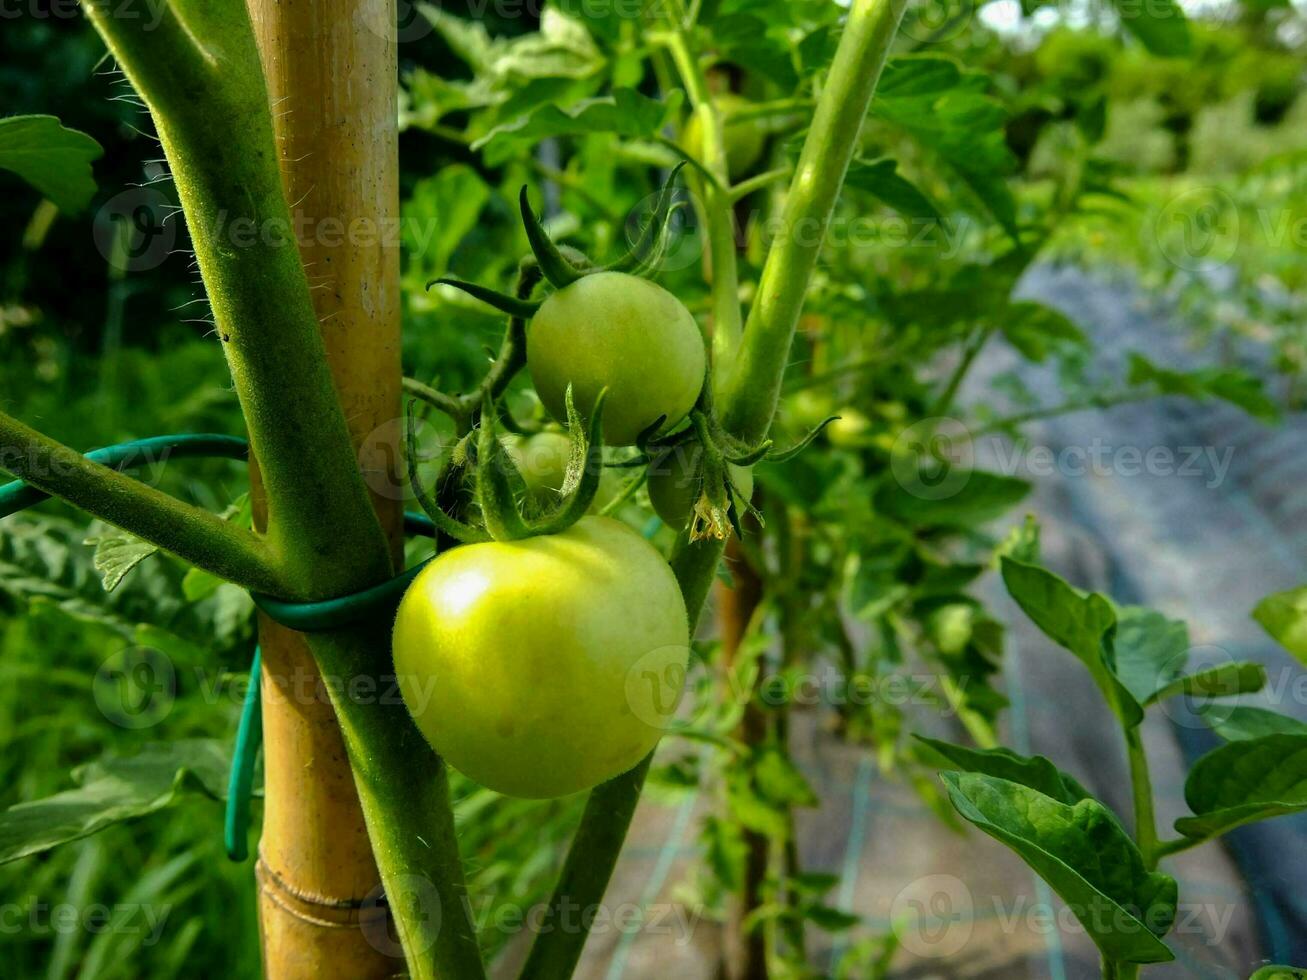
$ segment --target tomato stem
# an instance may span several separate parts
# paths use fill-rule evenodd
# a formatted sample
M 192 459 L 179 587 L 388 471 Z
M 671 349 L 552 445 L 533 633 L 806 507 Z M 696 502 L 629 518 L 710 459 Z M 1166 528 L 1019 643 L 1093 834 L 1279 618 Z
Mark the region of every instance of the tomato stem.
M 793 338 L 807 289 L 850 163 L 858 145 L 863 123 L 907 0 L 854 0 L 786 198 L 779 237 L 770 248 L 736 359 L 719 389 L 723 397 L 723 421 L 734 434 L 753 443 L 765 437 L 772 423 Z

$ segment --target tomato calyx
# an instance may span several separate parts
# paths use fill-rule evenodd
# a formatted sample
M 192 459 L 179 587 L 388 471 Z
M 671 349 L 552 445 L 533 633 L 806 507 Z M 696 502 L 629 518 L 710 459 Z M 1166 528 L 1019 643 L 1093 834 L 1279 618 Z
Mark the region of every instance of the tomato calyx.
M 711 383 L 706 382 L 698 403 L 688 417 L 688 424 L 665 436 L 655 437 L 662 420 L 643 433 L 637 441 L 638 455 L 607 465 L 626 468 L 646 465 L 650 467 L 651 495 L 655 479 L 670 478 L 677 465 L 688 471 L 695 488 L 695 498 L 688 515 L 686 529 L 691 541 L 713 538 L 723 541 L 732 531 L 742 538 L 742 515 L 749 514 L 761 525 L 766 522 L 751 500 L 752 480 L 748 469 L 760 462 L 786 462 L 805 450 L 823 429 L 838 417 L 833 416 L 822 421 L 792 446 L 778 450 L 770 438 L 751 445 L 731 434 L 718 419 L 713 404 Z M 683 456 L 680 460 L 672 461 L 675 454 Z
M 420 505 L 440 530 L 463 545 L 491 540 L 509 541 L 564 532 L 588 513 L 598 493 L 603 472 L 602 416 L 606 390 L 600 391 L 588 421 L 577 412 L 569 386 L 566 397 L 571 452 L 558 504 L 540 517 L 528 518 L 522 508 L 528 501 L 527 484 L 499 434 L 500 414 L 491 396 L 487 395 L 481 411 L 479 429 L 460 440 L 450 455 L 453 465 L 467 466 L 469 454 L 475 453 L 476 497 L 484 526 L 473 525 L 446 511 L 417 473 L 418 452 L 415 417 L 410 405 L 407 432 L 408 477 Z
M 584 276 L 600 272 L 618 272 L 646 276 L 656 273 L 665 252 L 671 219 L 683 204 L 674 201 L 674 183 L 686 164 L 682 162 L 676 165 L 663 185 L 650 218 L 627 253 L 608 266 L 596 266 L 579 250 L 555 243 L 530 205 L 527 185 L 522 187 L 519 197 L 521 217 L 533 258 L 544 278 L 556 289 L 564 289 Z M 528 296 L 506 294 L 485 286 L 451 277 L 441 277 L 427 283 L 428 290 L 437 285 L 452 286 L 512 317 L 530 320 L 539 310 L 542 302 L 530 300 Z

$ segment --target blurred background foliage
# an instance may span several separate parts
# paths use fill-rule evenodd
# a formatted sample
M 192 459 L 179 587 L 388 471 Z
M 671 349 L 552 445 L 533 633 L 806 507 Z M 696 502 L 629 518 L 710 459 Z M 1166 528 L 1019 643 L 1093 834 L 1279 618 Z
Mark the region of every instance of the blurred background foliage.
M 848 654 L 850 641 L 819 608 L 825 600 L 857 609 L 878 644 L 897 646 L 907 619 L 955 678 L 992 675 L 1000 628 L 960 594 L 968 565 L 978 572 L 999 542 L 966 539 L 951 563 L 931 564 L 932 546 L 1020 499 L 1019 489 L 995 483 L 947 518 L 900 512 L 887 528 L 858 506 L 889 465 L 888 446 L 911 421 L 948 407 L 950 361 L 1001 308 L 1006 340 L 1034 360 L 1056 355 L 1070 402 L 1140 382 L 1084 376 L 1083 336 L 1064 317 L 1011 305 L 1010 293 L 1031 261 L 1066 262 L 1133 276 L 1155 297 L 1183 309 L 1193 348 L 1220 367 L 1256 362 L 1277 380 L 1267 395 L 1244 387 L 1212 390 L 1265 417 L 1301 405 L 1307 186 L 1304 8 L 1265 0 L 1191 7 L 1188 53 L 1167 58 L 1151 51 L 1100 4 L 927 1 L 912 6 L 898 50 L 965 67 L 944 81 L 966 125 L 935 140 L 907 96 L 872 115 L 842 217 L 875 216 L 871 234 L 828 250 L 814 288 L 781 425 L 793 435 L 842 405 L 854 427 L 827 435 L 832 450 L 760 475 L 764 495 L 818 529 L 802 570 L 778 568 L 785 642 Z M 553 233 L 602 258 L 617 254 L 674 154 L 664 142 L 609 131 L 532 136 L 536 110 L 622 89 L 651 100 L 670 75 L 631 19 L 568 15 L 569 3 L 547 6 L 545 17 L 489 15 L 485 3 L 409 7 L 400 26 L 406 372 L 452 391 L 470 385 L 503 331 L 499 317 L 456 292 L 424 286 L 445 273 L 503 286 L 526 248 L 515 206 L 522 183 L 545 202 Z M 147 117 L 88 26 L 65 7 L 34 0 L 0 30 L 0 89 L 5 114 L 50 113 L 96 138 L 107 152 L 95 167 L 100 191 L 86 215 L 60 216 L 10 173 L 0 177 L 0 386 L 7 411 L 82 449 L 169 431 L 241 432 L 222 354 L 210 334 L 183 231 L 166 260 L 121 268 L 114 201 L 146 185 L 166 203 L 173 197 Z M 111 749 L 124 755 L 158 740 L 202 739 L 230 745 L 253 637 L 250 602 L 236 590 L 206 588 L 170 559 L 151 559 L 111 593 L 102 588 L 86 521 L 58 504 L 5 524 L 0 546 L 0 806 L 67 790 L 70 771 Z M 222 855 L 220 805 L 189 795 L 169 814 L 118 826 L 75 845 L 0 866 L 0 895 L 23 904 L 145 903 L 168 913 L 156 938 L 128 930 L 58 933 L 36 924 L 4 937 L 7 973 L 54 978 L 256 974 L 258 955 L 252 874 Z M 752 5 L 722 0 L 702 5 L 721 64 L 715 80 L 761 102 L 802 97 L 829 56 L 840 7 L 822 0 Z M 457 789 L 474 894 L 527 905 L 541 895 L 580 805 L 512 803 L 461 781 Z M 102 709 L 104 666 L 143 646 L 164 651 L 175 673 L 164 716 L 145 728 L 124 727 Z M 218 511 L 240 502 L 244 474 L 234 463 L 186 463 L 148 474 L 169 490 Z M 707 301 L 698 254 L 683 235 L 663 279 L 698 313 Z M 735 874 L 740 834 L 719 821 L 703 831 L 715 878 L 700 885 L 708 898 Z M 767 166 L 793 154 L 803 109 L 766 119 Z M 985 740 L 1002 701 L 982 683 L 969 707 L 977 741 Z M 805 798 L 782 761 L 765 759 L 781 813 Z M 662 767 L 657 782 L 670 794 L 705 777 L 687 756 Z M 893 746 L 905 722 L 884 716 L 840 720 Z M 698 715 L 709 739 L 731 729 L 739 717 L 718 705 Z M 895 212 L 927 247 L 895 247 Z M 740 213 L 763 214 L 778 192 L 763 187 Z M 762 259 L 760 233 L 745 249 L 746 284 Z M 808 916 L 845 928 L 814 898 Z M 907 190 L 873 164 L 892 158 Z M 739 789 L 734 804 L 756 803 L 756 786 Z M 887 557 L 876 567 L 858 557 L 874 550 Z M 532 414 L 530 395 L 518 390 L 519 410 Z M 1019 377 L 1004 394 L 1022 405 Z M 157 206 L 147 220 L 179 222 Z M 785 593 L 813 601 L 784 607 Z

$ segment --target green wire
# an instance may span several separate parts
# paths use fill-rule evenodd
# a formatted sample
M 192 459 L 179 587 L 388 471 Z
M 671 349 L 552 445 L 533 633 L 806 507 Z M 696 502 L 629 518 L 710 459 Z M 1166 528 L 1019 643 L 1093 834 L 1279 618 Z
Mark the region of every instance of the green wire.
M 224 821 L 224 843 L 229 860 L 242 863 L 248 856 L 248 834 L 255 763 L 263 735 L 260 689 L 261 685 L 261 649 L 256 646 L 250 670 L 249 680 L 236 737 Z
M 246 440 L 231 436 L 212 434 L 182 434 L 137 440 L 88 452 L 85 458 L 118 469 L 130 469 L 157 462 L 165 462 L 173 458 L 205 457 L 244 460 L 248 458 L 249 447 Z M 48 494 L 20 480 L 0 487 L 0 518 L 9 516 L 49 499 Z
M 229 858 L 238 863 L 248 858 L 248 834 L 255 762 L 262 743 L 261 680 L 261 650 L 256 646 L 234 747 L 224 822 L 224 844 Z M 394 604 L 429 560 L 380 585 L 355 594 L 324 601 L 301 603 L 283 601 L 267 595 L 251 595 L 257 606 L 274 621 L 302 633 L 339 629 Z M 243 461 L 249 457 L 248 441 L 220 434 L 179 434 L 131 441 L 86 453 L 87 458 L 107 466 L 126 470 L 175 458 L 224 458 Z M 0 486 L 0 518 L 7 517 L 48 500 L 50 495 L 20 480 Z M 425 514 L 405 513 L 404 530 L 412 536 L 435 536 L 435 526 Z

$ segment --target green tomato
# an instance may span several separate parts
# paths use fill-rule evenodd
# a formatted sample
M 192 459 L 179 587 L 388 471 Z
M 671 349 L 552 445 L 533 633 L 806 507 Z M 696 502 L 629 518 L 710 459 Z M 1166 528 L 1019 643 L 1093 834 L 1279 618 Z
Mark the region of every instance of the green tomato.
M 530 323 L 527 352 L 528 366 L 538 395 L 555 420 L 566 420 L 565 395 L 570 382 L 578 411 L 588 415 L 601 388 L 608 387 L 602 428 L 606 445 L 629 445 L 661 416 L 666 415 L 665 429 L 683 420 L 697 400 L 705 377 L 706 355 L 703 338 L 690 311 L 670 292 L 643 278 L 624 273 L 602 272 L 587 275 L 548 296 Z
M 470 778 L 501 793 L 526 798 L 550 798 L 583 791 L 631 769 L 654 748 L 680 700 L 688 658 L 689 634 L 686 609 L 673 572 L 657 550 L 629 527 L 609 518 L 586 517 L 563 533 L 509 542 L 477 543 L 445 552 L 421 572 L 401 602 L 394 631 L 394 665 L 403 697 L 419 729 L 441 756 Z
M 971 605 L 964 603 L 951 603 L 934 610 L 929 616 L 926 625 L 929 636 L 942 653 L 948 655 L 957 655 L 963 652 L 972 639 L 975 610 Z
M 836 412 L 840 417 L 828 425 L 824 431 L 831 444 L 843 448 L 861 448 L 868 445 L 873 426 L 871 420 L 862 412 L 855 408 L 845 407 Z
M 571 454 L 571 441 L 565 433 L 546 431 L 528 436 L 513 434 L 504 437 L 503 442 L 526 487 L 528 508 L 538 512 L 545 512 L 560 502 Z M 599 512 L 624 489 L 625 482 L 615 469 L 606 467 L 601 473 L 599 485 L 590 509 L 591 514 Z
M 793 423 L 795 427 L 807 431 L 815 427 L 834 414 L 829 396 L 811 388 L 800 390 L 786 401 L 783 412 L 784 419 Z
M 513 434 L 505 437 L 503 442 L 513 463 L 521 474 L 527 490 L 528 503 L 535 508 L 545 508 L 559 501 L 571 454 L 571 442 L 566 434 L 547 431 L 527 436 Z
M 653 509 L 667 526 L 678 530 L 685 527 L 692 511 L 702 492 L 703 471 L 701 462 L 702 448 L 695 444 L 693 451 L 681 447 L 665 453 L 650 463 L 648 490 Z M 747 500 L 752 494 L 754 482 L 751 468 L 726 463 L 732 483 Z
M 766 144 L 767 134 L 757 119 L 730 121 L 725 124 L 723 135 L 726 148 L 729 176 L 734 179 L 748 172 L 757 164 L 763 153 Z M 683 146 L 688 154 L 704 163 L 701 122 L 697 113 L 692 113 L 684 129 Z M 716 97 L 716 104 L 720 114 L 726 116 L 748 110 L 752 104 L 741 96 L 731 93 L 724 93 Z

